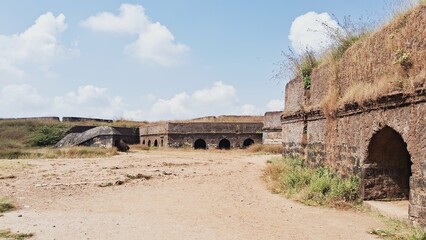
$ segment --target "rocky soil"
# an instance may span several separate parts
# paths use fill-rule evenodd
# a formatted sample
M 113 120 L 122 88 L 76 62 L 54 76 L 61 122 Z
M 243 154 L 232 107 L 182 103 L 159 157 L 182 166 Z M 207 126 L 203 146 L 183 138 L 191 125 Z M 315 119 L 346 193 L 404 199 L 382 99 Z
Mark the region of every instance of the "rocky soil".
M 15 160 L 0 160 L 0 195 L 12 198 L 20 209 L 6 213 L 0 217 L 0 229 L 10 229 L 15 232 L 35 233 L 34 239 L 374 239 L 369 230 L 382 227 L 382 223 L 371 215 L 350 210 L 339 210 L 305 206 L 270 193 L 261 177 L 264 166 L 271 155 L 254 155 L 239 151 L 148 151 L 132 152 L 105 159 Z

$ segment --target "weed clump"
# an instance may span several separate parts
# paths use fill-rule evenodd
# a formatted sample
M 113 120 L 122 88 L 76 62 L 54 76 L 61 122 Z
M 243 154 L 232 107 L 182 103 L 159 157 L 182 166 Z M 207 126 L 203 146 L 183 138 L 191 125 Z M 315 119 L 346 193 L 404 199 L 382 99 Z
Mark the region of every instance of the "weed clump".
M 386 227 L 382 229 L 373 229 L 369 231 L 370 234 L 375 235 L 381 238 L 386 239 L 393 239 L 398 240 L 402 239 L 417 240 L 426 240 L 426 230 L 424 229 L 415 227 L 404 221 L 394 219 L 386 217 L 380 214 L 378 215 L 384 223 L 385 223 Z
M 0 230 L 0 239 L 20 240 L 22 240 L 33 237 L 35 235 L 32 233 L 13 233 L 9 230 Z
M 265 171 L 264 176 L 273 193 L 280 193 L 290 198 L 309 205 L 314 205 L 340 207 L 346 207 L 360 202 L 359 190 L 360 186 L 360 181 L 358 176 L 351 176 L 344 178 L 338 175 L 325 167 L 311 168 L 305 165 L 304 160 L 291 158 L 279 158 L 271 160 Z
M 0 197 L 0 213 L 6 212 L 15 209 L 15 207 L 12 202 L 8 199 L 3 197 Z

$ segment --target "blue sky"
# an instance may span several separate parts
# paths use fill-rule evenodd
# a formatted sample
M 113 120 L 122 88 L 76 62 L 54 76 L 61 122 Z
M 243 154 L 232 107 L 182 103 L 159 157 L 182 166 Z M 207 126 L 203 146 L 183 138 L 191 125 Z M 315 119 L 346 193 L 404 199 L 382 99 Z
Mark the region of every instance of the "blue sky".
M 0 0 L 0 117 L 71 116 L 142 120 L 184 119 L 209 115 L 234 114 L 262 114 L 266 111 L 283 109 L 285 78 L 279 82 L 271 80 L 274 71 L 279 70 L 275 64 L 282 59 L 281 51 L 301 43 L 307 45 L 325 41 L 322 37 L 305 30 L 313 27 L 320 19 L 333 25 L 332 14 L 341 20 L 346 14 L 355 19 L 363 15 L 379 21 L 389 12 L 389 1 L 380 0 L 368 1 L 309 0 L 297 1 L 231 1 L 169 0 L 123 1 L 113 0 L 69 1 L 47 0 L 42 1 Z M 290 42 L 291 31 L 294 36 Z M 296 29 L 291 29 L 293 23 Z

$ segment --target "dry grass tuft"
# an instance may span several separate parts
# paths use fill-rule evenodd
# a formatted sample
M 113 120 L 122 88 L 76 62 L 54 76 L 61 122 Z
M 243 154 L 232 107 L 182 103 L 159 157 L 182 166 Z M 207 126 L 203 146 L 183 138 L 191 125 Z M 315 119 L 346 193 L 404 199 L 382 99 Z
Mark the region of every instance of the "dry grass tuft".
M 281 154 L 282 152 L 282 146 L 280 145 L 271 145 L 257 144 L 253 144 L 247 148 L 247 151 L 253 153 L 264 153 Z
M 0 230 L 0 239 L 13 240 L 22 240 L 33 237 L 35 235 L 32 233 L 13 233 L 9 230 Z
M 320 106 L 324 113 L 326 117 L 334 117 L 337 109 L 337 105 L 339 98 L 339 94 L 337 89 L 335 88 L 330 88 L 328 93 L 327 94 L 322 100 L 320 103 Z
M 364 83 L 358 82 L 353 84 L 338 101 L 338 105 L 341 106 L 346 103 L 354 102 L 361 103 L 366 100 L 373 100 L 379 97 L 389 93 L 397 89 L 397 88 L 394 83 L 385 80 L 383 81 L 379 81 L 372 83 Z
M 57 158 L 89 158 L 104 157 L 108 157 L 116 155 L 118 155 L 118 152 L 116 148 L 98 148 L 94 147 L 76 146 L 77 147 L 73 147 L 57 149 L 49 148 L 51 149 L 42 149 L 42 158 L 56 159 Z
M 379 214 L 379 216 L 386 226 L 384 229 L 373 229 L 369 231 L 370 234 L 375 235 L 381 238 L 385 239 L 400 240 L 404 239 L 415 240 L 426 240 L 426 229 L 417 228 L 408 223 L 404 221 L 397 220 L 383 216 L 383 215 Z
M 104 157 L 108 157 L 118 155 L 117 148 L 102 148 L 79 146 L 64 148 L 59 149 L 55 148 L 30 148 L 23 150 L 0 150 L 0 159 L 32 159 L 39 158 L 46 159 L 69 158 L 87 158 Z
M 6 212 L 15 209 L 15 206 L 13 204 L 8 198 L 0 197 L 0 213 Z
M 146 151 L 150 150 L 151 148 L 145 145 L 141 144 L 136 144 L 134 145 L 130 145 L 130 150 L 133 151 L 133 150 Z

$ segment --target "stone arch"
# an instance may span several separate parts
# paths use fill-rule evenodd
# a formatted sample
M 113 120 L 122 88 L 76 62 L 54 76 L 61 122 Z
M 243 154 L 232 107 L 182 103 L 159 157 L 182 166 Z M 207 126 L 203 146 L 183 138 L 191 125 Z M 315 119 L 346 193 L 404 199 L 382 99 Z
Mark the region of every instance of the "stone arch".
M 156 139 L 155 138 L 153 146 L 156 147 L 158 147 L 158 140 Z
M 144 144 L 146 143 L 144 139 L 142 142 L 142 145 L 146 145 Z
M 407 149 L 407 145 L 400 133 L 388 126 L 386 126 L 374 133 L 368 145 L 367 156 L 363 164 L 362 171 L 362 195 L 365 200 L 371 200 L 386 199 L 390 200 L 401 199 L 408 199 L 410 190 L 409 181 L 411 174 L 411 158 Z
M 249 138 L 248 138 L 244 140 L 243 144 L 243 148 L 246 148 L 254 144 L 255 143 L 253 139 Z
M 229 140 L 225 138 L 221 140 L 220 141 L 218 147 L 219 149 L 224 150 L 222 149 L 226 150 L 229 150 L 231 148 L 231 144 Z
M 165 140 L 161 139 L 161 143 L 160 146 L 163 147 L 164 145 L 164 141 Z
M 194 143 L 193 145 L 194 149 L 205 149 L 203 150 L 207 149 L 207 145 L 205 141 L 206 140 L 201 139 L 197 139 Z
M 148 144 L 147 142 L 148 147 L 151 147 L 151 140 L 148 140 Z

